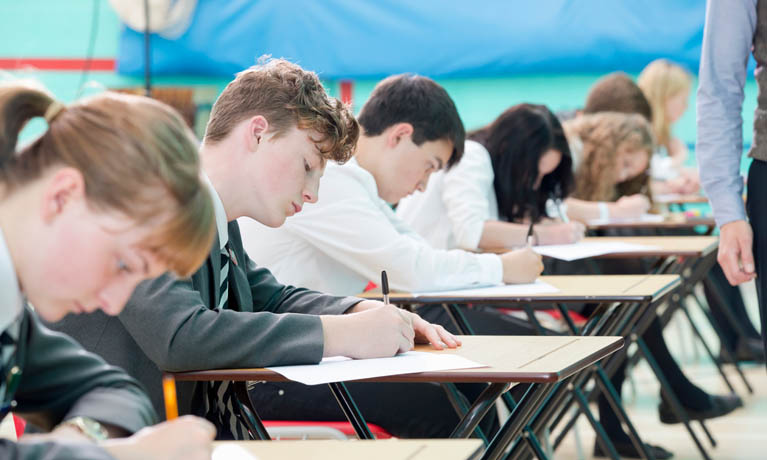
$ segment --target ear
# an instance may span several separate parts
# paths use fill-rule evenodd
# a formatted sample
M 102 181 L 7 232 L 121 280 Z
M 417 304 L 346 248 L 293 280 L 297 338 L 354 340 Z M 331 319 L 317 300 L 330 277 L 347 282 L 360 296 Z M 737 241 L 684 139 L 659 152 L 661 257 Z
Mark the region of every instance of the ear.
M 388 147 L 393 148 L 397 146 L 403 139 L 409 139 L 412 135 L 414 130 L 413 126 L 409 123 L 398 123 L 388 128 L 388 133 L 386 139 Z
M 50 177 L 46 180 L 43 191 L 43 196 L 42 217 L 44 222 L 48 223 L 52 221 L 75 203 L 79 202 L 85 198 L 85 187 L 83 175 L 79 170 L 70 167 L 66 167 L 58 170 Z
M 246 143 L 249 151 L 256 151 L 269 127 L 269 124 L 266 118 L 261 115 L 251 117 L 247 124 L 246 135 Z

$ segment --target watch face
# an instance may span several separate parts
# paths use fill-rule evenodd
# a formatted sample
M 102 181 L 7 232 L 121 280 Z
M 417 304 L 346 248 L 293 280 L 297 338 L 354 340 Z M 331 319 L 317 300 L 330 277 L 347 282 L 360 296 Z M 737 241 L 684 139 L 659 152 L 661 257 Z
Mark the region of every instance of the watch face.
M 100 423 L 92 419 L 85 417 L 76 417 L 70 421 L 80 428 L 86 436 L 98 441 L 107 439 L 107 432 Z

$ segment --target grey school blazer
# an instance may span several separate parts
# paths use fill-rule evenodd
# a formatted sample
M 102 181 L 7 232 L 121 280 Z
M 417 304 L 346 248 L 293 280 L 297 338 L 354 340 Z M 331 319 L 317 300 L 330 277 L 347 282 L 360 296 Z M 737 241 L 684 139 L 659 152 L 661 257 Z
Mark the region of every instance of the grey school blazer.
M 324 338 L 319 314 L 342 314 L 362 300 L 354 297 L 338 297 L 280 284 L 266 268 L 257 268 L 244 251 L 238 225 L 234 220 L 228 224 L 229 244 L 239 264 L 230 267 L 229 298 L 226 309 L 216 310 L 219 301 L 220 271 L 220 245 L 217 237 L 207 260 L 190 279 L 175 279 L 167 274 L 140 284 L 119 317 L 110 317 L 100 312 L 87 315 L 71 315 L 51 327 L 73 336 L 88 350 L 100 355 L 110 363 L 121 367 L 146 386 L 155 409 L 164 415 L 160 370 L 177 371 L 317 363 L 322 359 Z M 178 382 L 179 412 L 203 415 L 203 386 L 192 382 Z
M 18 342 L 3 349 L 12 353 L 5 367 L 0 359 L 0 419 L 11 409 L 47 430 L 65 420 L 78 416 L 84 416 L 121 428 L 132 433 L 156 421 L 156 416 L 147 397 L 137 383 L 121 370 L 107 364 L 99 357 L 85 351 L 71 338 L 45 328 L 35 314 L 25 308 L 20 319 Z M 47 442 L 31 443 L 17 443 L 0 438 L 0 458 L 17 460 L 64 459 L 108 460 L 114 458 L 95 444 L 74 444 Z

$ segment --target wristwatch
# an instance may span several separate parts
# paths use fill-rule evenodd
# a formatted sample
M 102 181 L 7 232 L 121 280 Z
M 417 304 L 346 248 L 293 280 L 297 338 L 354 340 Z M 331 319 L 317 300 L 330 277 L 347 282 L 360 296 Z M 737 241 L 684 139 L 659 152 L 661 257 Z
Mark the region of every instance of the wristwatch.
M 105 428 L 97 421 L 87 417 L 78 416 L 66 420 L 59 424 L 59 426 L 67 426 L 72 427 L 81 432 L 81 433 L 95 442 L 99 442 L 108 439 L 108 434 Z

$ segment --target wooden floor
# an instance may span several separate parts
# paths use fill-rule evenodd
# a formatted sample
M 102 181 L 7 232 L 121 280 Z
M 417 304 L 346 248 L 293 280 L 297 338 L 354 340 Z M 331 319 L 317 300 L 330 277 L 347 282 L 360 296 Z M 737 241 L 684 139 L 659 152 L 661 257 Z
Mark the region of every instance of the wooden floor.
M 718 445 L 713 449 L 697 423 L 692 424 L 712 459 L 767 460 L 767 372 L 764 365 L 748 364 L 743 366 L 744 372 L 754 390 L 754 394 L 749 394 L 733 368 L 726 368 L 727 375 L 744 401 L 744 407 L 724 417 L 707 421 L 706 424 Z M 673 452 L 675 460 L 690 460 L 703 458 L 683 425 L 662 425 L 658 417 L 659 387 L 654 375 L 643 361 L 633 371 L 623 390 L 624 403 L 640 434 L 646 442 L 659 445 Z M 673 354 L 682 365 L 686 375 L 695 383 L 710 393 L 725 394 L 728 390 L 713 364 L 704 354 L 704 350 L 692 340 L 690 327 L 677 315 L 664 332 L 667 343 Z M 574 433 L 569 434 L 554 454 L 556 460 L 580 460 L 593 458 L 594 434 L 586 419 L 582 416 L 577 425 L 578 440 Z M 755 324 L 759 324 L 754 287 L 750 285 L 743 288 L 744 297 L 750 314 Z M 711 328 L 705 323 L 705 319 L 692 308 L 691 312 L 717 354 L 720 346 Z

